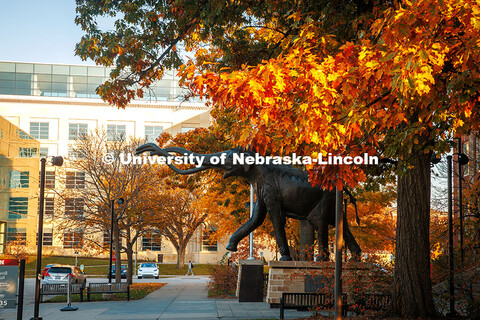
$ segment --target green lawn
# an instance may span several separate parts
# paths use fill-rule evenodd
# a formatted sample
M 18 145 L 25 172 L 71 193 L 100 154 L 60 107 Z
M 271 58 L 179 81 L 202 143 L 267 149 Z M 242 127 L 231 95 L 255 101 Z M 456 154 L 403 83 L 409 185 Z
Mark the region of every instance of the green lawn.
M 108 272 L 109 259 L 102 259 L 78 257 L 78 266 L 83 264 L 85 267 L 85 272 L 87 276 L 107 276 Z M 75 265 L 75 257 L 55 256 L 42 257 L 42 269 L 48 264 L 60 264 Z M 185 265 L 183 269 L 177 269 L 175 264 L 157 264 L 158 266 L 160 275 L 186 275 L 188 267 Z M 195 264 L 193 271 L 197 275 L 209 275 L 213 266 L 214 265 L 202 264 Z M 36 263 L 36 257 L 29 257 L 28 262 L 26 265 L 26 277 L 32 277 L 35 275 Z M 126 265 L 126 261 L 122 261 L 122 264 Z

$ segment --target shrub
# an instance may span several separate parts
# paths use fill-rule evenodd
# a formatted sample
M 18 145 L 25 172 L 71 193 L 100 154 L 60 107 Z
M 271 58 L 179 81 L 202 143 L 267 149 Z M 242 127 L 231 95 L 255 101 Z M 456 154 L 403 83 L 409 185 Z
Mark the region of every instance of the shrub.
M 208 294 L 209 297 L 230 298 L 234 298 L 236 292 L 238 273 L 238 268 L 230 266 L 221 264 L 217 266 L 213 267 L 209 283 L 207 284 Z

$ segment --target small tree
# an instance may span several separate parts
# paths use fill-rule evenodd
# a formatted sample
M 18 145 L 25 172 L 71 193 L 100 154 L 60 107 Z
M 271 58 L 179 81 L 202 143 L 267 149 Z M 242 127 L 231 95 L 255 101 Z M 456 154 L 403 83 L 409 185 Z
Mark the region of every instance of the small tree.
M 84 240 L 93 245 L 102 245 L 98 238 L 98 234 L 110 233 L 112 201 L 114 205 L 113 230 L 115 235 L 113 244 L 115 249 L 116 261 L 116 279 L 120 282 L 121 264 L 121 254 L 122 250 L 127 253 L 128 273 L 128 282 L 132 281 L 133 259 L 133 245 L 142 233 L 149 230 L 152 216 L 145 213 L 147 209 L 142 203 L 148 186 L 155 182 L 154 166 L 145 166 L 130 164 L 122 164 L 120 157 L 123 153 L 126 156 L 133 153 L 141 141 L 124 137 L 114 137 L 104 130 L 95 130 L 91 134 L 79 137 L 72 146 L 72 152 L 76 157 L 69 160 L 65 180 L 65 188 L 57 192 L 65 202 L 65 210 L 64 214 L 57 224 L 57 228 L 62 230 L 73 229 L 80 229 L 84 234 Z M 122 247 L 122 239 L 126 241 L 126 246 Z M 117 199 L 123 199 L 123 203 L 119 203 Z

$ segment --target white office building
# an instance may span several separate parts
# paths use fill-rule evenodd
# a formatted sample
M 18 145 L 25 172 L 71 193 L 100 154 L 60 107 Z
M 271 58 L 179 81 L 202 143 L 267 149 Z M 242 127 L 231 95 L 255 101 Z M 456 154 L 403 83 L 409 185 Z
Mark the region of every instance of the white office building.
M 210 122 L 209 110 L 203 102 L 184 102 L 183 93 L 174 74 L 168 74 L 145 94 L 144 99 L 132 101 L 126 109 L 119 109 L 103 102 L 94 90 L 106 80 L 110 70 L 105 67 L 14 62 L 0 62 L 0 115 L 27 133 L 40 142 L 40 148 L 32 157 L 60 155 L 69 158 L 70 146 L 77 133 L 83 133 L 98 128 L 102 128 L 113 134 L 121 134 L 143 138 L 153 142 L 157 136 L 164 131 L 172 133 L 184 132 L 199 127 L 207 127 Z M 224 253 L 223 245 L 217 248 L 216 244 L 202 242 L 202 230 L 199 230 L 187 248 L 187 259 L 202 263 L 218 261 Z M 159 237 L 155 239 L 142 239 L 137 246 L 139 255 L 155 259 L 161 254 L 164 262 L 174 262 L 176 258 L 175 249 L 165 240 Z M 71 254 L 75 251 L 81 251 L 69 237 L 56 237 L 53 227 L 46 220 L 44 243 L 44 252 L 55 254 Z M 53 168 L 47 168 L 47 188 L 55 188 L 55 173 Z M 47 200 L 45 211 L 47 217 L 59 205 L 52 200 Z M 29 247 L 35 248 L 36 243 L 28 243 Z

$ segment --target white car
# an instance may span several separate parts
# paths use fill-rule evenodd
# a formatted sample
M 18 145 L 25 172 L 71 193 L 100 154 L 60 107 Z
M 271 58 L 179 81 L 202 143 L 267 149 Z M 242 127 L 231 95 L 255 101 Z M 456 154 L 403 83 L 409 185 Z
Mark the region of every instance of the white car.
M 143 277 L 154 277 L 158 279 L 159 277 L 159 271 L 157 266 L 156 263 L 141 263 L 138 270 L 138 279 L 140 279 Z
M 81 271 L 79 267 L 67 265 L 53 265 L 46 271 L 44 276 L 43 283 L 46 284 L 68 284 L 68 277 L 69 273 L 72 277 L 71 283 L 75 283 L 86 284 L 86 278 L 85 274 Z

